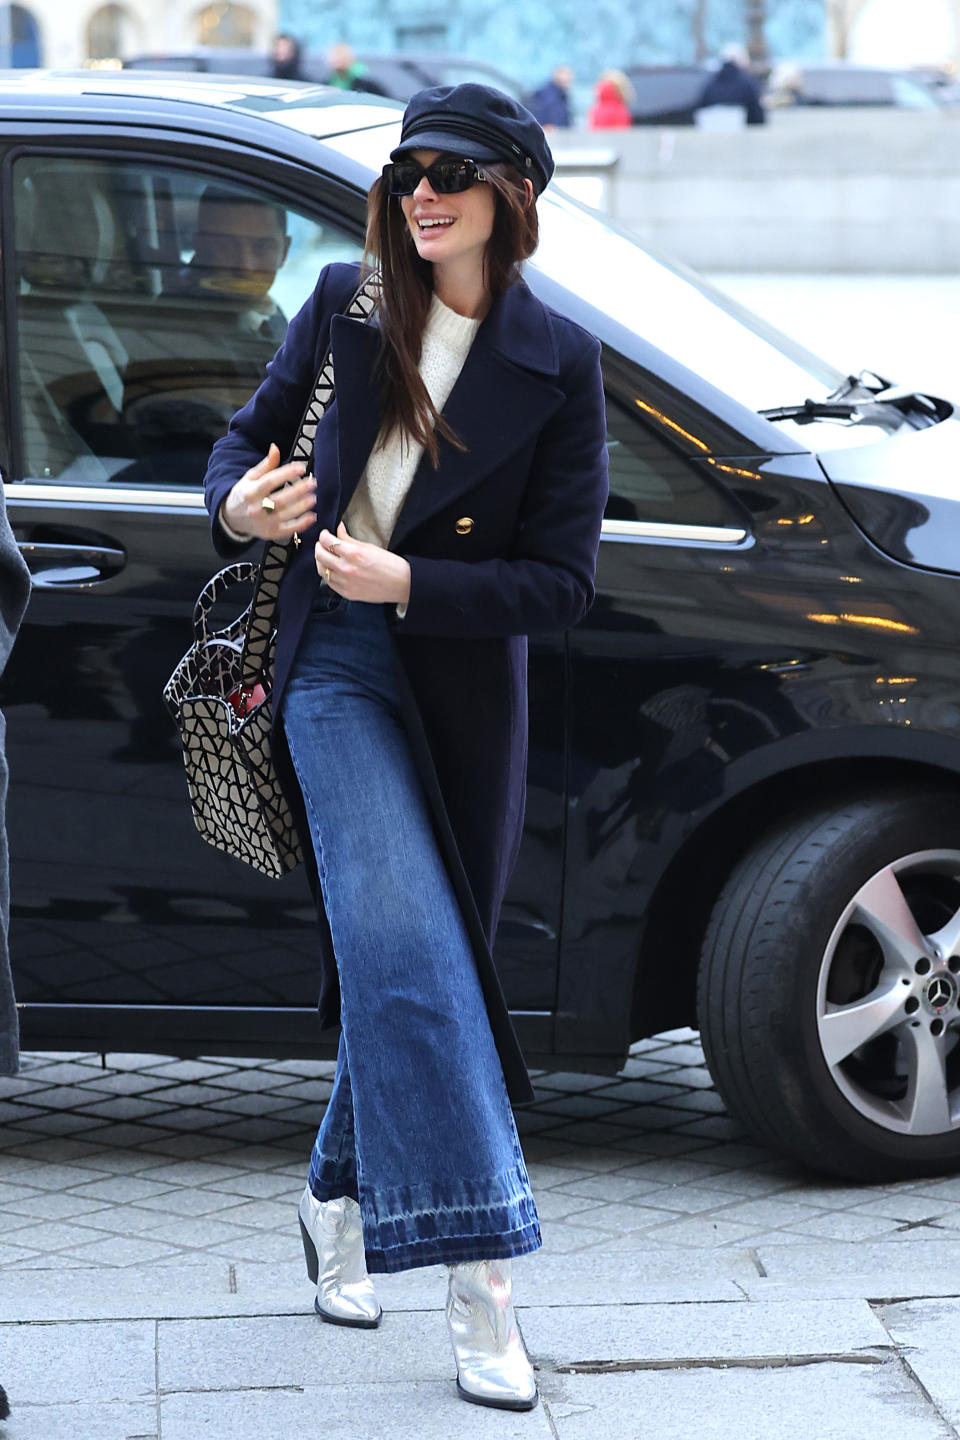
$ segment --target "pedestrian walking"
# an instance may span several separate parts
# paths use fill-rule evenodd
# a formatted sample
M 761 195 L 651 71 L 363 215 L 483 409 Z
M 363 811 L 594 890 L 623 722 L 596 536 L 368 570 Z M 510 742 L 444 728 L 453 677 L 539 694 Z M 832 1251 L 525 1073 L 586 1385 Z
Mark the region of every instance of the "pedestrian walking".
M 448 1267 L 446 1314 L 463 1399 L 500 1408 L 528 1409 L 537 1403 L 536 1380 L 514 1320 L 511 1261 L 542 1246 L 539 1220 L 511 1106 L 534 1095 L 490 952 L 522 829 L 527 751 L 526 636 L 576 625 L 590 605 L 608 476 L 598 341 L 536 298 L 519 274 L 539 237 L 536 203 L 555 167 L 543 129 L 523 106 L 488 86 L 465 84 L 419 91 L 405 109 L 400 142 L 368 196 L 367 252 L 379 266 L 383 294 L 372 324 L 344 316 L 365 267 L 326 266 L 257 391 L 214 447 L 205 482 L 217 550 L 232 559 L 254 538 L 301 536 L 281 588 L 273 681 L 275 756 L 311 860 L 322 940 L 320 1019 L 342 1025 L 333 1091 L 313 1149 L 298 1217 L 318 1312 L 332 1322 L 371 1328 L 382 1318 L 370 1275 L 441 1263 Z M 337 394 L 316 429 L 312 474 L 279 458 L 292 441 L 330 341 Z
M 717 107 L 738 112 L 738 122 L 753 125 L 765 123 L 766 117 L 758 85 L 749 71 L 749 58 L 742 46 L 730 45 L 721 50 L 721 67 L 708 79 L 695 110 L 695 117 L 700 124 L 702 112 Z
M 5 751 L 5 719 L 0 712 L 0 1075 L 16 1075 L 19 1071 L 19 1024 L 11 973 L 8 945 L 8 933 L 10 902 L 8 849 L 5 814 L 8 773 Z M 31 583 L 29 570 L 19 550 L 8 519 L 2 487 L 0 483 L 0 675 L 6 666 L 29 598 Z
M 280 32 L 274 38 L 271 55 L 272 73 L 275 78 L 291 80 L 300 80 L 304 78 L 302 74 L 302 47 L 300 41 L 290 34 Z
M 356 57 L 352 48 L 346 42 L 338 42 L 331 47 L 327 54 L 327 62 L 330 68 L 325 83 L 340 89 L 381 95 L 385 93 L 382 87 L 370 78 L 368 67 Z
M 595 99 L 587 114 L 587 126 L 591 129 L 605 129 L 628 128 L 633 122 L 628 102 L 633 98 L 632 86 L 624 73 L 614 70 L 606 70 L 600 77 L 595 88 Z
M 10 900 L 8 848 L 5 814 L 8 773 L 5 751 L 5 719 L 0 711 L 0 1075 L 16 1075 L 19 1071 L 19 1024 L 11 973 L 8 944 Z M 29 570 L 19 550 L 7 517 L 2 481 L 0 476 L 0 675 L 6 666 L 29 598 L 31 583 Z M 8 1418 L 10 1410 L 6 1391 L 0 1385 L 0 1421 Z
M 569 66 L 561 65 L 555 68 L 549 80 L 530 96 L 529 108 L 544 129 L 563 128 L 570 128 L 573 122 L 570 101 L 570 91 L 574 81 L 574 72 Z

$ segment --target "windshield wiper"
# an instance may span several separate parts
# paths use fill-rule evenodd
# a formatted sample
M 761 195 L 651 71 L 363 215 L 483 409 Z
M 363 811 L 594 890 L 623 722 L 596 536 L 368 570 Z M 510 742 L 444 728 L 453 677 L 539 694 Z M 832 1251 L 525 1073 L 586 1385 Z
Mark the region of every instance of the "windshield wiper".
M 868 400 L 848 401 L 817 401 L 810 399 L 798 404 L 763 409 L 758 412 L 770 421 L 793 420 L 800 424 L 810 423 L 823 418 L 851 420 L 879 425 L 892 429 L 898 428 L 903 422 L 904 416 L 899 409 L 884 408 L 885 403 L 872 397 Z
M 908 416 L 920 414 L 929 424 L 941 418 L 940 407 L 932 398 L 895 385 L 874 372 L 864 370 L 857 376 L 849 375 L 823 400 L 806 399 L 803 403 L 761 409 L 759 413 L 772 421 L 792 420 L 799 424 L 808 424 L 820 419 L 837 419 L 877 425 L 888 430 L 897 430 Z

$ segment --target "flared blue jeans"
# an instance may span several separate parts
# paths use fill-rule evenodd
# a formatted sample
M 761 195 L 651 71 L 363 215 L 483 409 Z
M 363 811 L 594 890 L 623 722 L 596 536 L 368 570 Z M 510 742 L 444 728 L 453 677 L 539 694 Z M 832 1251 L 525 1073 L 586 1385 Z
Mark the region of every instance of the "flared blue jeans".
M 359 1202 L 368 1272 L 391 1272 L 444 1262 L 517 1256 L 542 1245 L 538 1216 L 466 926 L 436 839 L 429 808 L 401 718 L 392 643 L 382 605 L 347 600 L 322 586 L 301 640 L 283 701 L 282 723 L 306 804 L 323 900 L 332 936 L 341 992 L 341 1034 L 333 1089 L 311 1156 L 307 1182 L 318 1201 L 348 1194 Z

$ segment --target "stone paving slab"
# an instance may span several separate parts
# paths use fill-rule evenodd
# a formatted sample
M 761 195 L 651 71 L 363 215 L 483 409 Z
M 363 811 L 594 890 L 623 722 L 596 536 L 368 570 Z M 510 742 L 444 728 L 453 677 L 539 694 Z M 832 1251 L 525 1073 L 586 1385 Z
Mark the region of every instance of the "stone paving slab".
M 897 1360 L 881 1364 L 824 1362 L 784 1368 L 709 1368 L 617 1374 L 549 1375 L 541 1380 L 541 1396 L 552 1420 L 558 1440 L 955 1440 L 955 1433 L 916 1388 Z
M 909 1241 L 851 1245 L 840 1242 L 798 1245 L 761 1245 L 754 1251 L 761 1274 L 743 1282 L 750 1298 L 773 1299 L 778 1285 L 794 1291 L 800 1288 L 818 1296 L 853 1295 L 876 1300 L 957 1294 L 960 1289 L 960 1240 L 949 1239 L 941 1232 L 928 1238 L 928 1243 Z
M 960 1368 L 958 1364 L 958 1346 L 960 1342 L 960 1298 L 947 1300 L 919 1301 L 884 1307 L 880 1312 L 884 1325 L 903 1352 L 905 1362 L 926 1390 L 939 1411 L 951 1425 L 960 1432 Z
M 533 1357 L 552 1369 L 587 1362 L 685 1363 L 701 1360 L 777 1360 L 800 1357 L 854 1357 L 869 1352 L 877 1357 L 892 1350 L 889 1334 L 864 1301 L 831 1301 L 820 1303 L 738 1303 L 531 1308 L 520 1311 L 524 1337 Z
M 46 1325 L 8 1324 L 0 1327 L 0 1341 L 4 1370 L 4 1387 L 8 1389 L 13 1406 L 15 1393 L 33 1402 L 42 1399 L 45 1404 L 98 1403 L 140 1401 L 155 1395 L 156 1340 L 153 1320 L 86 1322 Z
M 160 1406 L 163 1440 L 296 1440 L 300 1437 L 323 1436 L 335 1440 L 479 1440 L 557 1440 L 542 1404 L 527 1412 L 514 1413 L 466 1404 L 458 1398 L 454 1379 L 443 1381 L 390 1382 L 374 1386 L 328 1385 L 295 1390 L 251 1391 L 232 1390 L 201 1394 L 163 1395 Z
M 16 1390 L 10 1397 L 14 1409 L 10 1420 L 0 1428 L 4 1440 L 158 1440 L 157 1427 L 158 1408 L 155 1401 L 131 1403 L 82 1403 L 44 1405 L 21 1401 Z
M 158 1327 L 158 1371 L 160 1392 L 249 1388 L 305 1387 L 347 1377 L 352 1385 L 378 1385 L 409 1380 L 441 1380 L 457 1372 L 443 1314 L 439 1311 L 386 1314 L 379 1328 L 362 1332 L 350 1327 L 329 1324 L 313 1313 L 287 1317 L 262 1316 L 203 1320 L 161 1321 Z

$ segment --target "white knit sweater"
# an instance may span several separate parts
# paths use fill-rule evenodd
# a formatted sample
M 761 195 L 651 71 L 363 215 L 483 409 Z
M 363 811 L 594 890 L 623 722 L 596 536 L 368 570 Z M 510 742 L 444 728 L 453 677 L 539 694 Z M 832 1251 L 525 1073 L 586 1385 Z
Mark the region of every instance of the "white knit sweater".
M 362 476 L 344 514 L 344 522 L 351 537 L 386 548 L 425 447 L 395 430 L 390 436 L 379 435 Z M 458 377 L 480 324 L 479 320 L 462 316 L 448 307 L 434 294 L 427 316 L 418 367 L 436 412 L 441 412 Z

